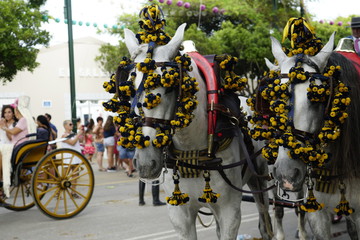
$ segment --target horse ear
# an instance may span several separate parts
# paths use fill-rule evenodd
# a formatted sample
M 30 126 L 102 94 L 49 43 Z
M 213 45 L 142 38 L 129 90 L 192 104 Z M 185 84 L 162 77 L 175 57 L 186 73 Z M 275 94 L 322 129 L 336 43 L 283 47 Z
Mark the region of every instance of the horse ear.
M 270 70 L 275 71 L 280 69 L 279 66 L 272 63 L 271 63 L 269 59 L 265 58 L 264 58 L 266 65 L 269 69 Z
M 282 47 L 279 41 L 275 38 L 271 36 L 270 36 L 272 44 L 272 52 L 274 57 L 278 60 L 280 66 L 282 62 L 284 62 L 287 57 L 283 50 L 282 51 Z
M 164 51 L 169 52 L 169 56 L 173 57 L 178 51 L 181 44 L 183 40 L 186 23 L 184 23 L 178 27 L 174 36 L 168 44 L 164 46 Z
M 322 72 L 328 60 L 328 59 L 333 51 L 334 47 L 334 40 L 336 32 L 332 32 L 334 33 L 330 36 L 329 40 L 319 53 L 315 56 L 309 58 L 320 68 L 318 69 Z
M 125 38 L 125 43 L 128 50 L 131 56 L 132 57 L 133 57 L 133 53 L 138 49 L 139 45 L 138 40 L 135 35 L 132 31 L 128 29 L 124 29 Z

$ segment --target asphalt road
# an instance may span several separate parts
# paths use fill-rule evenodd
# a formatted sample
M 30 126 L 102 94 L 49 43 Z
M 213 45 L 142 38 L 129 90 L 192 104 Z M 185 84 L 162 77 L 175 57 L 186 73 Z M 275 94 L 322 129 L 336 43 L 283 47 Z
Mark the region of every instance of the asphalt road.
M 146 206 L 138 206 L 138 180 L 136 172 L 133 178 L 127 177 L 123 170 L 113 173 L 99 172 L 95 166 L 94 169 L 96 185 L 93 196 L 88 206 L 78 215 L 73 218 L 64 220 L 55 220 L 45 215 L 35 207 L 26 211 L 20 212 L 14 212 L 0 207 L 0 240 L 80 240 L 109 240 L 113 239 L 130 240 L 154 240 L 177 239 L 174 231 L 167 215 L 167 206 L 154 207 L 152 204 L 151 187 L 147 186 L 145 198 Z M 239 234 L 248 234 L 253 237 L 260 238 L 259 232 L 257 228 L 258 221 L 256 209 L 254 203 L 242 202 L 242 222 L 239 230 Z M 295 239 L 297 220 L 293 209 L 285 209 L 284 228 L 286 235 L 286 239 Z M 209 228 L 205 228 L 197 221 L 198 239 L 214 240 L 217 239 L 215 231 L 215 222 Z M 344 219 L 340 223 L 333 225 L 332 230 L 334 234 L 339 236 L 332 238 L 339 240 L 349 239 L 348 235 L 343 232 L 346 228 Z M 204 223 L 211 223 L 211 217 L 202 217 Z M 161 190 L 160 198 L 165 200 L 165 193 Z M 311 236 L 311 229 L 307 227 L 310 234 Z

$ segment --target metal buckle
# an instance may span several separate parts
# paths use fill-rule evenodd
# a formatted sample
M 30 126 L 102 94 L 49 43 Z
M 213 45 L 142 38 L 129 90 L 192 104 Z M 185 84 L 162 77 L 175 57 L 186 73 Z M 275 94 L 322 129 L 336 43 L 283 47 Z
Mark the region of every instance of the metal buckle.
M 285 200 L 290 202 L 294 202 L 294 203 L 303 201 L 307 199 L 308 195 L 308 189 L 306 189 L 306 192 L 304 197 L 300 199 L 290 199 L 290 195 L 284 190 L 282 191 L 284 191 L 281 195 L 281 190 L 280 185 L 278 181 L 276 181 L 275 184 L 277 187 L 277 195 L 281 200 Z

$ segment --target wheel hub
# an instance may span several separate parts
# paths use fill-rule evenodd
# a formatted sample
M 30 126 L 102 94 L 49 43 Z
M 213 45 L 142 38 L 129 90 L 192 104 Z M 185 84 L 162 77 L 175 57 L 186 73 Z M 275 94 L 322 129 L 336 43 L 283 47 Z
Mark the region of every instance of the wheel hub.
M 72 184 L 71 183 L 71 182 L 67 180 L 63 180 L 61 183 L 61 187 L 65 189 L 66 188 L 70 188 Z

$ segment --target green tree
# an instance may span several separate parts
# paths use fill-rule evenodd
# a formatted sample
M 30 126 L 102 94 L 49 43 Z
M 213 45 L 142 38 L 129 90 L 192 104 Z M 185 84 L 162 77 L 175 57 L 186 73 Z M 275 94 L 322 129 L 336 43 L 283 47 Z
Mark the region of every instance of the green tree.
M 99 62 L 101 66 L 103 71 L 110 74 L 114 72 L 119 64 L 123 56 L 130 57 L 130 56 L 125 45 L 124 38 L 124 25 L 128 29 L 132 30 L 133 32 L 137 32 L 139 29 L 138 22 L 138 18 L 137 14 L 125 14 L 118 17 L 118 25 L 123 27 L 116 29 L 108 29 L 108 33 L 119 37 L 119 41 L 118 45 L 112 46 L 114 45 L 108 44 L 102 45 L 99 50 L 100 54 L 99 56 L 96 56 L 95 60 Z
M 335 39 L 335 45 L 337 44 L 340 39 L 351 35 L 351 28 L 346 26 L 348 22 L 351 22 L 351 17 L 353 16 L 350 16 L 346 17 L 339 17 L 333 20 L 333 22 L 332 26 L 329 22 L 326 23 L 314 22 L 311 24 L 315 27 L 316 36 L 320 38 L 326 43 L 333 32 L 336 32 Z
M 36 62 L 36 58 L 39 51 L 38 46 L 41 45 L 47 45 L 50 40 L 50 36 L 49 33 L 41 29 L 41 23 L 46 20 L 44 17 L 45 12 L 41 12 L 39 8 L 47 0 L 34 0 L 30 1 L 20 0 L 8 0 L 6 1 L 0 1 L 0 80 L 4 83 L 11 82 L 18 71 L 27 70 L 32 71 L 40 64 Z
M 264 57 L 271 58 L 270 39 L 270 33 L 280 36 L 282 29 L 289 17 L 299 16 L 299 12 L 295 9 L 300 5 L 297 0 L 268 1 L 266 0 L 227 0 L 219 1 L 211 0 L 205 1 L 206 7 L 205 11 L 199 12 L 199 0 L 189 0 L 191 7 L 187 9 L 183 7 L 177 7 L 175 0 L 171 6 L 164 3 L 159 5 L 163 10 L 167 24 L 165 31 L 173 35 L 177 27 L 186 21 L 187 25 L 184 40 L 193 40 L 198 50 L 201 54 L 219 54 L 226 53 L 239 58 L 239 63 L 237 69 L 237 73 L 249 76 L 253 78 L 261 76 L 265 68 Z M 116 61 L 105 65 L 106 59 L 114 60 L 115 56 L 114 52 L 109 54 L 108 50 L 115 50 L 105 45 L 101 50 L 101 54 L 97 59 L 106 71 L 115 70 L 117 65 L 112 66 Z M 119 16 L 119 25 L 124 25 L 135 32 L 139 31 L 137 14 L 129 15 Z M 121 49 L 115 52 L 124 55 L 123 42 L 123 29 L 110 29 L 111 34 L 118 34 L 120 42 L 117 48 Z M 214 7 L 218 7 L 218 12 L 213 12 Z M 121 55 L 117 58 L 121 60 Z

